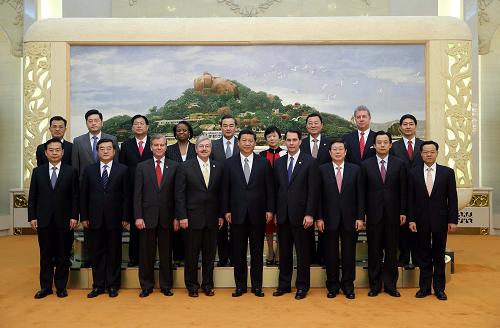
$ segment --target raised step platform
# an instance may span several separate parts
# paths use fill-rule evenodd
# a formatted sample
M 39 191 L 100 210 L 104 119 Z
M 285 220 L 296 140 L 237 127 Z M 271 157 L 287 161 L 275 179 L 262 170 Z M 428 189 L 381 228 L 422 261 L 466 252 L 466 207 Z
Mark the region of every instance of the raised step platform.
M 70 276 L 68 288 L 79 288 L 83 289 L 92 288 L 92 272 L 90 268 L 72 268 L 70 272 Z M 214 281 L 215 287 L 234 287 L 233 267 L 216 267 L 214 270 Z M 399 271 L 398 288 L 413 288 L 418 287 L 419 272 L 418 268 L 408 270 L 400 267 Z M 121 288 L 140 288 L 138 277 L 138 268 L 127 268 L 125 263 L 122 269 L 122 284 Z M 364 288 L 369 287 L 367 266 L 367 262 L 358 262 L 356 270 L 356 275 L 355 286 L 359 288 Z M 277 287 L 279 271 L 278 267 L 274 266 L 272 267 L 264 267 L 263 282 L 263 287 Z M 325 287 L 326 274 L 325 269 L 319 266 L 313 266 L 311 269 L 311 287 Z M 174 288 L 184 288 L 184 268 L 180 267 L 174 270 L 173 280 L 174 284 Z M 446 281 L 449 282 L 451 278 L 451 257 L 446 254 Z M 292 287 L 294 284 L 296 271 L 294 270 L 292 281 Z M 156 267 L 155 272 L 156 277 L 155 281 L 158 282 L 158 270 Z M 251 286 L 250 281 L 250 274 L 248 274 L 248 286 Z M 201 270 L 199 270 L 199 278 L 201 282 Z

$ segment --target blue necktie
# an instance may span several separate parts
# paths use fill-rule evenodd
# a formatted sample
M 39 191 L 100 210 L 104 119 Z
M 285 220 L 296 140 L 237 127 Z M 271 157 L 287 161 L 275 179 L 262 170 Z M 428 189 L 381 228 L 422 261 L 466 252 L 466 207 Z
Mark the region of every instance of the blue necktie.
M 292 175 L 293 171 L 293 162 L 294 158 L 292 157 L 290 157 L 290 162 L 288 166 L 287 172 L 288 176 L 288 180 L 290 183 Z
M 101 179 L 102 179 L 102 183 L 104 188 L 106 188 L 107 183 L 109 178 L 107 171 L 108 166 L 106 165 L 103 166 L 103 171 Z
M 50 180 L 53 190 L 54 189 L 57 181 L 57 175 L 56 173 L 57 167 L 52 167 L 52 172 Z
M 92 153 L 94 161 L 97 161 L 97 151 L 96 149 L 98 138 L 97 136 L 93 136 L 92 138 L 93 140 L 92 149 Z

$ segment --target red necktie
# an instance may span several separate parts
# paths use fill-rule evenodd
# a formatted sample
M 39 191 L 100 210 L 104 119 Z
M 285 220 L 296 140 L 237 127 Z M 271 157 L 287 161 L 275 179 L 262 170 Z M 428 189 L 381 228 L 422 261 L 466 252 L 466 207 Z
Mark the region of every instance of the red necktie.
M 360 143 L 359 141 L 360 145 L 360 157 L 362 158 L 364 153 L 365 145 L 364 132 L 359 133 L 361 134 Z
M 337 171 L 336 176 L 336 180 L 338 188 L 339 194 L 341 191 L 341 184 L 342 182 L 341 167 L 339 166 L 336 167 Z
M 407 150 L 409 158 L 411 161 L 413 154 L 413 150 L 412 141 L 410 141 L 412 140 L 408 141 L 408 146 Z
M 156 166 L 156 174 L 158 186 L 160 188 L 161 183 L 162 179 L 162 171 L 160 166 L 161 162 L 161 160 L 156 160 L 157 165 Z
M 142 157 L 143 152 L 144 150 L 143 143 L 144 143 L 143 141 L 139 141 L 139 146 L 138 148 L 140 156 Z

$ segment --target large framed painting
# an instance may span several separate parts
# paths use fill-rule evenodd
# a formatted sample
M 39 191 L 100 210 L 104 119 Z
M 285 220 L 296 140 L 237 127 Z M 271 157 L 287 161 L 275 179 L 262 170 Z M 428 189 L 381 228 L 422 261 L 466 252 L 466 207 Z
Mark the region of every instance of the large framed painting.
M 195 135 L 205 133 L 214 138 L 218 136 L 218 121 L 221 115 L 229 112 L 238 118 L 240 127 L 249 127 L 261 134 L 265 126 L 276 125 L 282 129 L 293 127 L 304 129 L 305 116 L 315 110 L 323 114 L 326 135 L 340 136 L 354 128 L 352 117 L 354 108 L 359 105 L 366 105 L 372 112 L 372 129 L 387 130 L 398 136 L 397 122 L 402 114 L 413 113 L 419 121 L 418 136 L 435 140 L 443 146 L 437 160 L 455 169 L 461 205 L 466 205 L 472 194 L 471 148 L 472 122 L 470 65 L 471 33 L 463 21 L 446 17 L 323 17 L 319 18 L 194 18 L 158 19 L 54 19 L 37 22 L 26 32 L 24 64 L 24 113 L 25 131 L 24 182 L 28 183 L 34 163 L 35 146 L 47 139 L 49 116 L 60 115 L 70 118 L 68 139 L 85 132 L 84 113 L 91 108 L 98 108 L 105 116 L 104 130 L 123 140 L 130 136 L 130 117 L 138 113 L 148 116 L 152 122 L 150 130 L 172 136 L 172 126 L 180 120 L 188 120 L 195 129 Z

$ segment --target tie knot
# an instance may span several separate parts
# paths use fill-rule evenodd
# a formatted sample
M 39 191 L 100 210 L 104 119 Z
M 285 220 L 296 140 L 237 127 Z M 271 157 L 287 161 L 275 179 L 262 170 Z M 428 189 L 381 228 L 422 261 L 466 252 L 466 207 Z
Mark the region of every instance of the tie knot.
M 381 164 L 385 164 L 385 160 L 381 160 L 381 162 L 380 160 Z
M 157 165 L 160 165 L 161 164 L 161 160 L 156 160 Z
M 364 136 L 365 132 L 363 131 L 359 133 L 362 135 L 360 136 Z
M 141 139 L 139 142 L 139 145 L 142 145 L 144 143 Z
M 291 155 L 290 158 L 290 162 L 293 162 L 294 159 Z
M 408 144 L 411 145 L 412 143 L 411 139 L 410 141 L 409 139 Z
M 427 170 L 429 172 L 433 171 L 433 168 L 432 167 L 428 167 Z
M 97 140 L 99 138 L 97 136 L 93 136 L 92 139 Z
M 55 166 L 51 168 L 53 169 L 51 170 L 56 171 L 57 169 L 57 167 Z
M 107 165 L 103 165 L 103 169 L 107 169 L 109 167 Z
M 318 140 L 317 139 L 313 139 L 313 141 L 315 144 Z
M 248 163 L 249 159 L 248 161 L 248 158 L 246 158 L 244 159 L 245 163 Z
M 335 168 L 340 171 L 342 169 L 340 168 L 342 167 L 338 166 Z
M 228 146 L 231 145 L 231 141 L 228 140 L 227 143 Z

